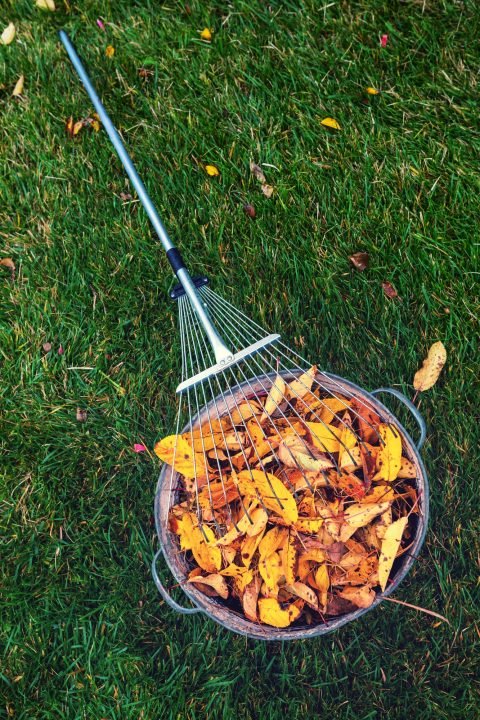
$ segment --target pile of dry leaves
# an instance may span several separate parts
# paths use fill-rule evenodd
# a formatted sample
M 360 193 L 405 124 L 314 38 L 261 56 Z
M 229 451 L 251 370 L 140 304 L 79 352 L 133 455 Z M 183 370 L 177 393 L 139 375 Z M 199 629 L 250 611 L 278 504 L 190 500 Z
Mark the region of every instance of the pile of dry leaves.
M 207 595 L 218 596 L 250 620 L 278 627 L 286 627 L 302 616 L 303 623 L 318 623 L 329 617 L 372 605 L 378 589 L 385 590 L 395 559 L 408 549 L 413 514 L 418 512 L 414 464 L 402 454 L 401 436 L 392 425 L 383 424 L 375 411 L 361 400 L 320 395 L 319 389 L 312 390 L 316 367 L 288 384 L 278 375 L 266 397 L 248 400 L 225 415 L 181 435 L 169 436 L 156 444 L 155 453 L 178 472 L 182 486 L 180 501 L 170 509 L 169 529 L 178 537 L 180 549 L 188 554 L 192 567 L 188 580 Z M 271 418 L 284 402 L 283 416 Z

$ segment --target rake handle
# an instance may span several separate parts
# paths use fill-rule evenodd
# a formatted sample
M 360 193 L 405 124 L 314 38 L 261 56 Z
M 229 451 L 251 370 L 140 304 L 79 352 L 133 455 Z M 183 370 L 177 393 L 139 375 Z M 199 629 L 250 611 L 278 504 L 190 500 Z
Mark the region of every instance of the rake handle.
M 65 31 L 59 30 L 59 36 L 75 69 L 83 84 L 126 172 L 166 252 L 167 257 L 173 270 L 186 293 L 209 339 L 218 362 L 231 359 L 232 353 L 226 346 L 209 317 L 197 293 L 195 286 L 179 251 L 172 242 L 124 145 L 119 134 L 104 107 L 91 81 L 73 44 Z

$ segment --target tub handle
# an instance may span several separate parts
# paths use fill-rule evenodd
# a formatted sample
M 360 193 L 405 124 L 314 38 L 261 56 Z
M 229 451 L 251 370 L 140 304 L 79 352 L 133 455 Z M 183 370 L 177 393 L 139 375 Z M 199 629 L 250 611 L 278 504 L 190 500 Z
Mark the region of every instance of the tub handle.
M 180 613 L 185 614 L 192 614 L 203 611 L 199 608 L 185 608 L 178 604 L 170 595 L 160 580 L 156 565 L 158 559 L 163 550 L 160 548 L 155 555 L 153 559 L 151 568 L 154 581 L 159 592 L 170 607 Z
M 386 387 L 382 387 L 372 391 L 371 394 L 375 396 L 381 393 L 387 393 L 393 395 L 398 399 L 408 408 L 418 424 L 420 432 L 420 437 L 416 444 L 417 449 L 421 450 L 426 438 L 426 423 L 419 411 L 413 403 L 399 391 L 395 389 Z

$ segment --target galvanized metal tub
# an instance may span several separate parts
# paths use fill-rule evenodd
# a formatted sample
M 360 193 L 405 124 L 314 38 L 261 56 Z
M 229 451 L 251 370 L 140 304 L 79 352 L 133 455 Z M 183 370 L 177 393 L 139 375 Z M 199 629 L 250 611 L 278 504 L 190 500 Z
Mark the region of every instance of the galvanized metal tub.
M 380 388 L 369 393 L 353 383 L 342 378 L 328 373 L 322 373 L 321 382 L 326 389 L 339 394 L 346 393 L 369 403 L 383 421 L 394 423 L 402 436 L 403 452 L 415 465 L 417 476 L 415 483 L 419 499 L 410 551 L 395 562 L 391 577 L 391 582 L 383 593 L 379 593 L 371 607 L 330 619 L 315 626 L 297 623 L 283 630 L 249 621 L 240 611 L 235 611 L 219 598 L 206 596 L 192 584 L 186 582 L 190 568 L 184 554 L 180 551 L 177 539 L 167 528 L 169 510 L 177 501 L 178 493 L 170 490 L 178 486 L 176 474 L 168 465 L 163 465 L 158 481 L 155 502 L 155 519 L 160 548 L 152 561 L 152 572 L 157 588 L 166 602 L 176 611 L 183 614 L 203 613 L 231 631 L 259 640 L 287 640 L 304 639 L 325 635 L 358 618 L 377 607 L 383 599 L 394 592 L 412 567 L 422 547 L 427 529 L 429 508 L 429 487 L 425 468 L 419 453 L 426 436 L 425 422 L 415 406 L 399 391 L 389 388 Z M 418 423 L 420 434 L 419 440 L 415 443 L 402 425 L 389 409 L 376 398 L 383 393 L 389 393 L 406 405 Z M 175 581 L 173 585 L 179 585 L 195 607 L 186 608 L 180 605 L 173 599 L 159 578 L 156 562 L 162 553 Z M 242 384 L 248 394 L 253 390 L 261 394 L 262 388 L 258 381 L 250 380 Z M 216 398 L 216 409 L 222 414 L 226 407 L 224 399 Z M 283 373 L 286 379 L 292 378 L 296 373 Z M 207 414 L 206 408 L 200 417 L 200 423 Z M 238 388 L 239 401 L 245 395 Z M 186 426 L 181 432 L 186 432 L 190 426 Z

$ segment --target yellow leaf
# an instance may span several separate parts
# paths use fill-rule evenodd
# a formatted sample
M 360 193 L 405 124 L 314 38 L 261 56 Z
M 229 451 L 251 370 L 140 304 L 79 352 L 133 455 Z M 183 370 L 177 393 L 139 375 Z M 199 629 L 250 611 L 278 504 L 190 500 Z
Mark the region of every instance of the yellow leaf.
M 0 37 L 1 44 L 8 45 L 12 43 L 15 37 L 16 31 L 15 25 L 13 23 L 9 23 L 9 24 L 3 31 Z
M 390 572 L 400 546 L 404 531 L 408 522 L 408 516 L 400 518 L 387 527 L 382 542 L 378 568 L 379 582 L 382 591 L 385 590 Z
M 372 95 L 377 95 L 381 92 L 379 90 L 373 87 L 367 87 L 366 90 L 367 94 Z
M 264 183 L 261 187 L 262 193 L 268 198 L 269 198 L 273 195 L 274 189 L 271 185 Z
M 74 123 L 72 132 L 73 136 L 79 135 L 78 134 L 84 126 L 84 124 L 83 120 L 80 120 Z
M 308 605 L 312 607 L 316 610 L 318 610 L 318 599 L 314 591 L 309 587 L 305 584 L 301 582 L 295 582 L 291 584 L 287 583 L 285 586 L 285 590 L 298 597 L 305 601 Z
M 242 517 L 237 522 L 226 534 L 217 541 L 217 545 L 229 545 L 241 535 L 245 533 L 249 536 L 256 536 L 266 525 L 268 520 L 268 516 L 266 512 L 263 508 L 254 508 L 258 501 L 254 499 L 254 503 L 247 508 L 248 512 L 244 513 Z
M 287 583 L 291 585 L 295 584 L 295 570 L 297 554 L 292 533 L 289 534 L 283 547 L 281 553 L 283 572 Z
M 56 8 L 55 9 L 55 4 L 54 0 L 36 0 L 35 4 L 38 8 L 52 12 L 54 12 Z
M 338 593 L 339 596 L 351 602 L 359 608 L 369 608 L 375 599 L 375 592 L 367 586 L 362 587 L 345 587 L 342 591 Z
M 344 424 L 339 428 L 319 422 L 308 422 L 306 423 L 312 434 L 312 440 L 314 445 L 323 452 L 334 453 L 344 450 L 348 450 L 354 447 L 357 443 L 357 439 L 354 433 Z
M 261 559 L 270 555 L 283 545 L 289 531 L 278 526 L 275 526 L 265 534 L 258 547 L 260 558 Z
M 392 486 L 384 484 L 380 484 L 374 486 L 369 493 L 358 501 L 362 504 L 367 504 L 388 502 L 392 502 L 395 498 L 395 494 Z
M 161 440 L 155 445 L 154 450 L 155 454 L 164 462 L 174 467 L 175 470 L 190 479 L 201 478 L 206 477 L 205 455 L 194 452 L 188 442 L 182 436 L 172 435 Z
M 222 575 L 218 574 L 210 574 L 206 576 L 198 575 L 189 578 L 188 582 L 193 583 L 200 583 L 204 585 L 211 587 L 216 591 L 218 595 L 224 599 L 227 599 L 229 594 L 227 583 Z
M 318 453 L 318 450 L 312 451 L 302 439 L 295 436 L 285 437 L 278 449 L 278 458 L 285 466 L 318 473 L 333 467 L 333 462 L 328 458 Z
M 273 598 L 260 598 L 258 602 L 259 618 L 261 622 L 275 627 L 284 628 L 289 626 L 300 615 L 301 611 L 294 603 L 287 610 L 283 610 L 277 600 Z
M 213 30 L 206 27 L 201 31 L 200 35 L 201 39 L 206 40 L 204 41 L 210 42 L 212 38 L 212 36 Z
M 397 477 L 402 479 L 406 478 L 415 479 L 417 474 L 415 464 L 407 458 L 402 456 L 401 461 L 401 465 Z
M 258 535 L 250 537 L 247 536 L 242 546 L 241 551 L 241 560 L 245 567 L 249 568 L 256 550 L 263 538 L 265 533 L 265 527 Z
M 19 78 L 12 93 L 12 96 L 18 96 L 22 95 L 24 87 L 24 75 L 22 74 Z
M 330 580 L 327 565 L 324 563 L 318 567 L 318 568 L 315 572 L 315 583 L 320 592 L 327 592 L 330 586 Z
M 373 479 L 378 480 L 382 479 L 388 482 L 392 482 L 396 479 L 401 467 L 402 447 L 401 437 L 398 431 L 391 426 L 386 424 L 380 424 L 378 428 L 379 435 L 383 442 L 379 449 L 376 460 L 376 466 L 378 471 Z
M 326 398 L 319 401 L 319 417 L 323 422 L 327 424 L 331 423 L 335 416 L 349 408 L 351 404 L 350 400 L 338 398 Z
M 339 125 L 338 121 L 333 118 L 329 117 L 322 119 L 321 124 L 325 126 L 336 130 L 340 130 L 341 128 L 340 123 Z
M 294 527 L 297 531 L 308 534 L 316 534 L 320 529 L 324 523 L 324 519 L 320 517 L 308 518 L 301 517 L 294 523 Z
M 218 176 L 221 174 L 216 166 L 207 164 L 206 166 L 205 164 L 205 170 L 208 175 L 212 177 Z
M 191 549 L 198 566 L 210 573 L 214 573 L 220 570 L 222 563 L 222 556 L 220 548 L 214 547 L 215 536 L 211 528 L 206 525 L 200 527 L 198 523 L 198 518 L 192 513 L 185 513 L 182 519 L 183 528 L 183 532 L 190 543 Z
M 258 598 L 262 581 L 258 575 L 246 586 L 242 599 L 242 603 L 245 616 L 249 619 L 255 622 L 258 622 L 257 609 Z
M 237 584 L 237 588 L 242 592 L 244 591 L 246 587 L 253 579 L 253 575 L 252 571 L 247 568 L 243 566 L 238 566 L 234 564 L 230 564 L 229 566 L 220 572 L 220 575 L 234 578 Z
M 277 375 L 270 389 L 264 405 L 264 410 L 260 419 L 261 424 L 278 409 L 285 397 L 286 384 L 281 376 Z
M 415 375 L 413 383 L 416 390 L 422 392 L 427 390 L 434 386 L 437 381 L 443 367 L 444 367 L 447 357 L 446 350 L 442 342 L 438 341 L 430 347 L 427 357 L 423 362 L 423 366 Z
M 110 58 L 114 56 L 115 52 L 115 48 L 111 45 L 108 45 L 106 48 L 105 53 L 106 57 Z
M 309 370 L 302 374 L 297 378 L 290 382 L 287 389 L 289 398 L 293 400 L 297 399 L 297 409 L 305 404 L 299 401 L 299 399 L 304 397 L 311 389 L 317 370 L 317 366 L 312 366 Z
M 389 508 L 390 504 L 389 502 L 367 503 L 353 503 L 346 508 L 344 512 L 344 521 L 353 528 L 359 528 L 369 524 L 376 516 L 382 513 Z
M 237 477 L 239 489 L 242 494 L 256 497 L 258 493 L 264 506 L 274 511 L 289 523 L 294 523 L 298 518 L 298 512 L 296 502 L 294 498 L 290 492 L 281 481 L 275 475 L 258 470 L 246 470 L 239 473 Z
M 283 576 L 283 570 L 281 558 L 278 552 L 274 552 L 260 559 L 258 566 L 258 570 L 266 585 L 268 593 L 276 597 L 278 594 L 278 585 L 280 580 Z

